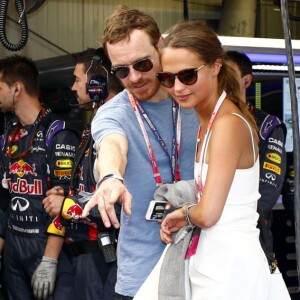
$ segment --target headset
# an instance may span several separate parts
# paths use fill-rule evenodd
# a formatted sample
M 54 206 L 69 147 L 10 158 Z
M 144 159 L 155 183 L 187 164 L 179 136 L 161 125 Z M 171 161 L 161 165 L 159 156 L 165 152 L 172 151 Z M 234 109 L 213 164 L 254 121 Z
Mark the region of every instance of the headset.
M 91 102 L 96 102 L 102 104 L 103 104 L 109 93 L 109 74 L 107 70 L 102 64 L 101 58 L 98 56 L 94 56 L 89 67 L 86 72 L 87 83 L 86 84 L 86 92 L 89 96 L 91 100 L 91 101 L 86 102 L 85 104 Z M 95 71 L 95 75 L 93 75 L 88 81 L 88 74 L 92 67 Z M 105 76 L 99 73 L 100 69 L 104 70 Z

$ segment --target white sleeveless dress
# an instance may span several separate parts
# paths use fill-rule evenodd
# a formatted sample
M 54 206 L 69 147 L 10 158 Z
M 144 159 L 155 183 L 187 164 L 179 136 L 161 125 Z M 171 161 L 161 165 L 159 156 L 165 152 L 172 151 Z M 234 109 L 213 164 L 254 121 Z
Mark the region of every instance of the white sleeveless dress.
M 255 160 L 255 153 L 254 156 L 254 165 L 248 169 L 237 169 L 220 219 L 214 226 L 208 229 L 202 229 L 196 254 L 190 258 L 189 265 L 189 274 L 191 289 L 190 300 L 263 300 L 268 299 L 270 280 L 270 273 L 267 260 L 261 247 L 259 240 L 259 231 L 256 226 L 258 218 L 257 207 L 257 201 L 260 196 L 258 191 L 259 187 L 259 160 Z M 202 168 L 203 185 L 205 183 L 207 172 L 209 166 L 205 163 Z M 254 144 L 252 131 L 249 125 L 245 119 L 239 115 L 235 114 L 246 122 L 250 130 L 254 153 Z M 199 164 L 195 163 L 195 178 L 197 178 Z M 201 150 L 206 152 L 206 148 Z M 206 154 L 204 152 L 204 162 Z

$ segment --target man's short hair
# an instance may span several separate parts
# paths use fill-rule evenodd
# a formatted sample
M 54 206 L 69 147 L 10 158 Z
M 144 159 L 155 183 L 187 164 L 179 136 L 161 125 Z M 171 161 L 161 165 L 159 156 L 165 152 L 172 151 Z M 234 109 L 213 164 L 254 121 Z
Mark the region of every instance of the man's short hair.
M 227 51 L 225 54 L 227 58 L 237 64 L 241 72 L 242 77 L 248 74 L 251 74 L 252 76 L 252 63 L 248 56 L 246 54 L 236 51 Z
M 131 9 L 124 5 L 121 5 L 107 18 L 105 23 L 104 32 L 102 39 L 103 46 L 106 52 L 106 47 L 107 43 L 112 44 L 116 43 L 126 38 L 129 38 L 132 31 L 136 29 L 144 31 L 150 38 L 151 44 L 156 48 L 160 38 L 161 34 L 157 24 L 154 18 L 149 14 L 137 9 Z
M 111 68 L 111 63 L 109 59 L 105 53 L 103 48 L 102 47 L 97 49 L 92 48 L 88 48 L 87 50 L 77 53 L 72 54 L 73 59 L 76 65 L 77 64 L 83 64 L 84 66 L 84 71 L 87 72 L 87 71 L 91 65 L 92 60 L 95 56 L 99 56 L 101 61 L 102 66 L 107 70 L 109 79 L 109 89 L 114 92 L 118 93 L 123 90 L 123 87 L 119 79 L 110 72 Z M 91 68 L 89 71 L 88 78 L 90 78 L 95 75 L 95 68 Z M 106 72 L 102 69 L 100 68 L 100 73 L 106 77 L 107 76 Z
M 11 87 L 16 81 L 22 82 L 27 93 L 31 96 L 38 97 L 39 95 L 39 75 L 37 67 L 31 59 L 27 57 L 23 56 L 16 55 L 12 55 L 0 60 L 0 73 L 2 73 L 2 77 L 1 80 L 6 83 Z

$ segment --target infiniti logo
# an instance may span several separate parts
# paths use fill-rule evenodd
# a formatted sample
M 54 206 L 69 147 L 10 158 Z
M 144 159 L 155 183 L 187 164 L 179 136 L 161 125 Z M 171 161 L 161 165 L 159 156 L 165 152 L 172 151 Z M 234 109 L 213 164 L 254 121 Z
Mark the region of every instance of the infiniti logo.
M 29 206 L 29 201 L 27 199 L 19 197 L 14 197 L 11 202 L 11 206 L 12 210 L 16 211 L 17 209 L 17 207 L 20 212 L 21 212 L 25 211 Z
M 272 180 L 272 181 L 276 180 L 276 175 L 271 173 L 266 173 L 265 177 L 268 179 Z
M 42 131 L 38 131 L 37 133 L 37 137 L 42 138 L 43 136 L 43 132 Z
M 51 126 L 50 131 L 47 132 L 47 138 L 49 139 L 57 127 L 59 125 L 56 125 L 52 127 Z

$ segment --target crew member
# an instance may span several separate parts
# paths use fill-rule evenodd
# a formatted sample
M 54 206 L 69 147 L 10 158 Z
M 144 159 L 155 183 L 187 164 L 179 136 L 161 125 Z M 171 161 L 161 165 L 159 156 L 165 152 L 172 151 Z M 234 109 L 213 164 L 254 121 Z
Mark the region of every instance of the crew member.
M 15 114 L 8 123 L 7 128 L 0 141 L 1 153 L 1 163 L 3 167 L 2 186 L 8 190 L 11 198 L 9 212 L 8 227 L 5 239 L 4 256 L 4 274 L 9 298 L 14 300 L 47 299 L 53 292 L 55 286 L 55 299 L 63 299 L 72 295 L 72 288 L 68 289 L 66 282 L 63 282 L 63 276 L 55 276 L 61 274 L 59 270 L 64 260 L 62 251 L 58 267 L 58 259 L 63 240 L 59 231 L 47 236 L 46 231 L 51 220 L 44 210 L 42 203 L 48 189 L 60 185 L 67 193 L 72 169 L 72 163 L 78 143 L 77 133 L 67 128 L 65 122 L 54 115 L 51 110 L 43 107 L 39 100 L 39 78 L 37 68 L 30 58 L 14 55 L 0 60 L 0 104 L 2 112 Z M 43 289 L 37 289 L 35 279 L 41 279 Z
M 90 128 L 90 124 L 86 124 L 86 128 L 83 132 L 79 148 L 76 154 L 72 176 L 69 196 L 65 198 L 57 188 L 49 191 L 48 196 L 43 201 L 46 211 L 53 215 L 57 215 L 55 221 L 59 222 L 64 225 L 66 230 L 65 235 L 69 247 L 72 267 L 74 274 L 76 299 L 101 299 L 110 300 L 114 298 L 114 289 L 116 281 L 116 275 L 117 265 L 115 251 L 117 232 L 114 228 L 107 229 L 103 224 L 99 213 L 96 208 L 93 213 L 86 219 L 81 219 L 82 209 L 86 202 L 82 196 L 95 191 L 96 181 L 93 172 L 93 168 L 96 155 L 93 145 Z M 90 111 L 93 117 L 99 106 L 123 89 L 118 79 L 107 72 L 112 67 L 102 48 L 100 49 L 89 49 L 74 56 L 76 65 L 74 72 L 75 80 L 72 89 L 77 95 L 78 106 L 86 111 Z M 101 244 L 101 242 L 109 241 L 108 245 Z M 93 284 L 95 280 L 98 284 Z

